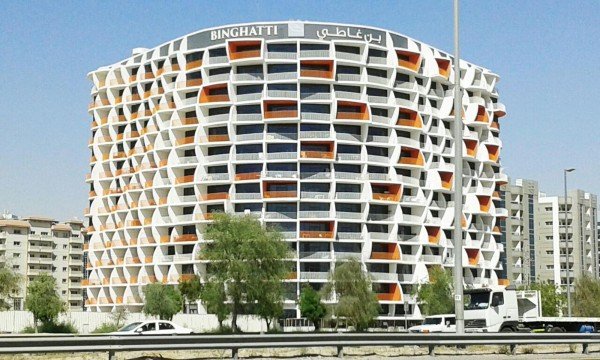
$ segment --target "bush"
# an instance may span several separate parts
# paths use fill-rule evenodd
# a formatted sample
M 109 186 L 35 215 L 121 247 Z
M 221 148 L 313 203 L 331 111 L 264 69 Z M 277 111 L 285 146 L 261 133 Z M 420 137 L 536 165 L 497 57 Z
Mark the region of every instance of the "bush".
M 225 334 L 233 334 L 233 331 L 231 327 L 226 325 L 221 326 L 223 327 L 219 327 L 208 331 L 207 333 L 210 334 L 220 335 Z
M 76 328 L 70 323 L 63 322 L 61 323 L 56 323 L 50 322 L 48 323 L 44 323 L 38 326 L 37 331 L 39 333 L 48 333 L 77 334 L 78 332 Z M 36 332 L 34 326 L 28 326 L 22 330 L 22 333 L 31 334 Z
M 534 349 L 531 347 L 524 347 L 522 350 L 523 354 L 534 354 Z
M 109 323 L 104 323 L 102 324 L 92 331 L 92 333 L 97 334 L 103 334 L 117 331 L 120 327 L 115 324 Z

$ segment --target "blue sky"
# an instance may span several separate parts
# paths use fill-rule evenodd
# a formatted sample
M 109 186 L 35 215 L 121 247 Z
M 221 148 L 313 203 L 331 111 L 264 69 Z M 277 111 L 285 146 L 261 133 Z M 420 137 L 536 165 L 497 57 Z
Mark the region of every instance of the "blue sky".
M 86 75 L 90 70 L 127 58 L 134 47 L 153 47 L 169 40 L 203 28 L 239 22 L 285 20 L 294 19 L 353 23 L 376 26 L 399 32 L 447 51 L 452 52 L 452 0 L 412 1 L 221 1 L 61 1 L 1 1 L 0 7 L 0 210 L 8 210 L 20 215 L 45 215 L 63 219 L 80 216 L 88 201 L 84 180 L 90 154 L 87 148 L 90 121 L 87 112 L 90 90 Z M 469 1 L 461 2 L 461 57 L 491 70 L 502 76 L 499 86 L 501 101 L 507 106 L 508 116 L 502 120 L 502 162 L 509 176 L 537 179 L 547 193 L 562 193 L 562 168 L 574 166 L 578 170 L 570 176 L 570 185 L 600 194 L 598 102 L 600 44 L 600 1 Z

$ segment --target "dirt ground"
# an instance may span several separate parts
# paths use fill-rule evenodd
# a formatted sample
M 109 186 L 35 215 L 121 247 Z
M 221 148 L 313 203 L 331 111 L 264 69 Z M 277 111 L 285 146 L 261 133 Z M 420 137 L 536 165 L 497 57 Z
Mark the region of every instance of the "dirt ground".
M 581 345 L 570 347 L 566 345 L 557 345 L 555 346 L 518 346 L 516 359 L 600 359 L 600 346 L 590 346 L 590 355 L 581 355 Z M 256 349 L 239 351 L 239 358 L 263 359 L 337 359 L 336 348 L 307 348 L 305 349 Z M 172 360 L 213 359 L 230 358 L 232 353 L 228 350 L 211 350 L 191 351 L 158 351 L 136 352 L 123 352 L 115 354 L 118 360 Z M 399 357 L 409 359 L 414 357 L 429 358 L 427 349 L 423 347 L 362 347 L 360 348 L 344 348 L 344 358 L 351 359 L 390 359 Z M 475 359 L 479 360 L 506 359 L 515 359 L 514 356 L 504 354 L 509 349 L 498 346 L 470 346 L 465 349 L 460 349 L 445 347 L 436 348 L 436 359 Z M 42 354 L 30 354 L 0 355 L 0 360 L 106 360 L 108 357 L 107 353 L 96 353 Z

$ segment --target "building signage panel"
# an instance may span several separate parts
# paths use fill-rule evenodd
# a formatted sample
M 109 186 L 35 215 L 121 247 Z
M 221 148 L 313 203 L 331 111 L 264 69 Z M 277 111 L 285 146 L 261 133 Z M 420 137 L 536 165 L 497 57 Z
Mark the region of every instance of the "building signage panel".
M 324 40 L 332 40 L 336 39 L 362 41 L 373 44 L 382 46 L 386 46 L 386 32 L 377 30 L 350 26 L 323 25 L 317 24 L 305 24 L 305 37 L 308 38 Z
M 240 38 L 261 38 L 266 39 L 287 38 L 287 24 L 256 24 L 254 25 L 244 25 L 227 27 L 204 31 L 196 34 L 190 35 L 188 38 L 188 49 L 192 49 L 203 48 L 222 43 L 228 40 Z

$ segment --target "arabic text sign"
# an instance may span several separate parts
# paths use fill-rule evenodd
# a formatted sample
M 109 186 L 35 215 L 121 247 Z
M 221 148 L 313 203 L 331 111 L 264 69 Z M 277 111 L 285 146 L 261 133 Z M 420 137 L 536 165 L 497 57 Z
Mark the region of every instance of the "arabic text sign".
M 305 38 L 317 38 L 323 40 L 331 40 L 336 38 L 363 41 L 373 44 L 382 46 L 386 46 L 386 33 L 382 31 L 349 26 L 322 25 L 312 24 L 305 24 Z

